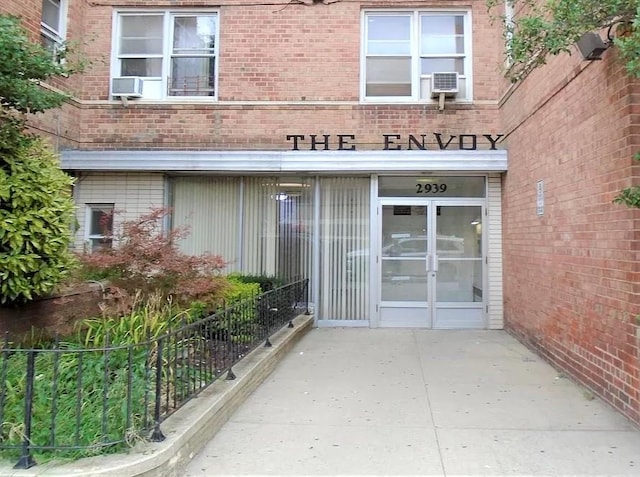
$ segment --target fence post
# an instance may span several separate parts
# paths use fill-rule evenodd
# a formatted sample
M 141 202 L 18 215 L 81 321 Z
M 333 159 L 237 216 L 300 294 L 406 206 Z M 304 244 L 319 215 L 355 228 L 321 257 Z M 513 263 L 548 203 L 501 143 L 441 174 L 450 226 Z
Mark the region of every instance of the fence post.
M 163 338 L 158 338 L 157 343 L 156 370 L 155 394 L 154 425 L 154 429 L 150 438 L 151 442 L 162 442 L 165 438 L 160 428 L 160 421 L 161 395 L 162 391 L 161 387 L 162 371 L 162 360 Z
M 272 311 L 271 301 L 270 300 L 272 296 L 277 296 L 278 287 L 267 292 L 262 295 L 260 308 L 262 315 L 261 319 L 264 323 L 265 333 L 266 337 L 264 347 L 272 347 L 272 343 L 270 341 L 270 337 L 272 325 L 271 321 Z
M 226 380 L 235 380 L 236 376 L 232 369 L 235 359 L 233 355 L 232 330 L 232 324 L 231 313 L 229 308 L 225 306 L 224 310 L 227 327 L 227 341 L 229 365 L 229 369 L 227 373 Z
M 31 425 L 32 415 L 33 393 L 33 386 L 35 371 L 35 350 L 29 350 L 27 355 L 26 388 L 25 396 L 24 437 L 21 450 L 22 454 L 15 466 L 14 469 L 28 469 L 36 465 L 36 463 L 30 453 L 31 443 Z
M 105 336 L 105 346 L 103 354 L 104 366 L 102 394 L 102 422 L 101 426 L 102 432 L 102 440 L 106 443 L 108 440 L 107 436 L 108 430 L 108 425 L 107 421 L 108 411 L 108 394 L 110 370 L 109 365 L 109 359 L 110 337 L 108 330 Z
M 293 319 L 295 318 L 296 308 L 297 310 L 298 291 L 300 284 L 299 280 L 291 284 L 288 290 L 288 294 L 287 305 L 286 309 L 289 314 L 289 322 L 287 326 L 289 328 L 294 328 Z
M 0 377 L 0 423 L 4 422 L 4 418 L 5 400 L 7 392 L 7 384 L 6 379 L 8 363 L 9 353 L 9 337 L 8 332 L 5 332 L 4 344 L 2 350 L 2 365 Z
M 303 292 L 305 297 L 306 309 L 305 315 L 310 315 L 311 313 L 309 309 L 309 280 L 308 278 L 304 280 L 304 290 Z

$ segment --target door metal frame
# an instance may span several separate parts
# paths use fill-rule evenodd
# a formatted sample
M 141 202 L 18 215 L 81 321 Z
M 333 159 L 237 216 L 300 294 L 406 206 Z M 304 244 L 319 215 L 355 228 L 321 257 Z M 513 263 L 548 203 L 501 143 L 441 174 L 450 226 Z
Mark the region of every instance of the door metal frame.
M 382 274 L 382 261 L 381 257 L 382 239 L 382 205 L 402 205 L 425 206 L 427 210 L 426 218 L 427 222 L 428 247 L 427 262 L 428 272 L 427 276 L 428 298 L 425 309 L 426 314 L 426 328 L 433 328 L 438 308 L 482 308 L 483 327 L 486 327 L 487 319 L 487 294 L 483 293 L 482 301 L 477 305 L 463 305 L 459 303 L 455 305 L 447 305 L 447 302 L 437 302 L 436 287 L 437 276 L 433 274 L 432 266 L 435 261 L 435 246 L 433 242 L 437 237 L 437 206 L 477 206 L 481 207 L 482 225 L 481 236 L 482 284 L 483 290 L 487 290 L 487 245 L 486 241 L 487 233 L 486 221 L 487 213 L 487 198 L 434 198 L 412 197 L 380 197 L 376 194 L 372 222 L 371 248 L 375 252 L 370 255 L 371 285 L 371 305 L 372 314 L 371 327 L 379 327 L 380 323 Z M 398 308 L 412 306 L 417 306 L 412 302 L 398 302 Z

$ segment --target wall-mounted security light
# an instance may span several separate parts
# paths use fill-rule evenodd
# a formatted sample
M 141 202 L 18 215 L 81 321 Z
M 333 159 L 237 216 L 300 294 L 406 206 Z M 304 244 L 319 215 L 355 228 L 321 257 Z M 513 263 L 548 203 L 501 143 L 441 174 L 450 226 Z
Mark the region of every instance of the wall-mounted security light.
M 576 45 L 585 60 L 592 61 L 601 59 L 603 53 L 606 51 L 610 44 L 602 40 L 602 38 L 597 33 L 591 32 L 587 32 L 581 36 Z

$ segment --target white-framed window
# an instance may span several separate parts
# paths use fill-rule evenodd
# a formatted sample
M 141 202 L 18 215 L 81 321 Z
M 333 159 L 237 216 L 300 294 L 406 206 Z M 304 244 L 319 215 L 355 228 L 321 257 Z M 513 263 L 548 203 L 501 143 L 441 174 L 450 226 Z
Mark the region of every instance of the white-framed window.
M 217 97 L 218 15 L 215 11 L 182 12 L 162 11 L 123 11 L 115 13 L 114 24 L 114 49 L 112 69 L 112 77 L 138 77 L 142 79 L 142 99 L 166 100 L 173 97 L 204 98 L 209 99 Z
M 471 14 L 468 10 L 451 11 L 437 10 L 387 11 L 363 11 L 363 29 L 361 76 L 361 97 L 362 101 L 399 102 L 438 101 L 431 95 L 431 78 L 433 73 L 458 73 L 458 92 L 455 99 L 459 101 L 470 101 L 472 97 Z
M 92 252 L 103 249 L 109 249 L 113 247 L 114 205 L 114 204 L 106 204 L 86 204 L 85 233 L 85 242 L 87 243 L 88 251 Z
M 42 0 L 41 23 L 41 33 L 40 37 L 42 46 L 51 51 L 54 58 L 64 42 L 66 26 L 66 0 Z
M 505 64 L 508 68 L 513 62 L 512 53 L 512 47 L 513 29 L 515 26 L 515 11 L 514 0 L 505 0 L 505 14 L 504 18 L 505 34 L 505 49 L 506 47 L 505 56 Z

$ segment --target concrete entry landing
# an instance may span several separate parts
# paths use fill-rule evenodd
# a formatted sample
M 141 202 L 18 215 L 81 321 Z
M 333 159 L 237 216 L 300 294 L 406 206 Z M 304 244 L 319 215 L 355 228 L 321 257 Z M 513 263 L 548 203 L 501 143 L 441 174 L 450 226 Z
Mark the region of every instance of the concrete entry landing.
M 238 409 L 212 440 L 194 457 L 183 474 L 190 477 L 233 474 L 304 475 L 568 475 L 640 475 L 640 430 L 623 416 L 568 379 L 503 331 L 443 331 L 400 329 L 314 329 L 301 339 L 261 386 Z

